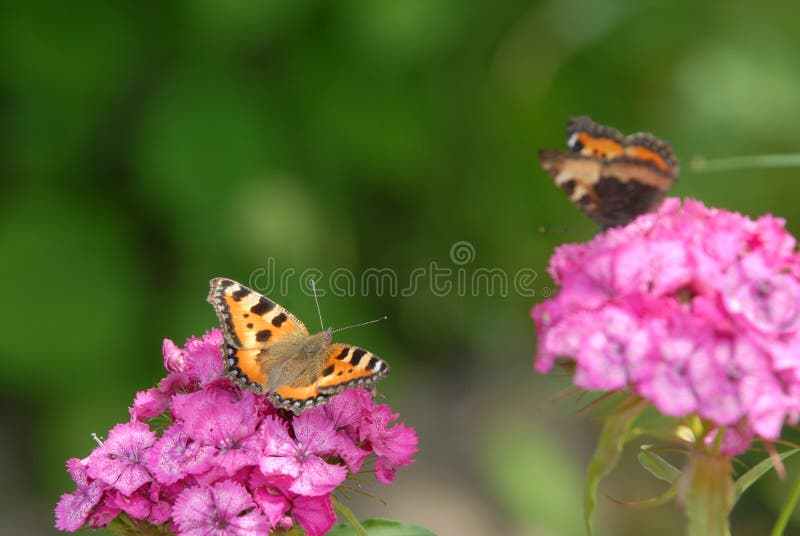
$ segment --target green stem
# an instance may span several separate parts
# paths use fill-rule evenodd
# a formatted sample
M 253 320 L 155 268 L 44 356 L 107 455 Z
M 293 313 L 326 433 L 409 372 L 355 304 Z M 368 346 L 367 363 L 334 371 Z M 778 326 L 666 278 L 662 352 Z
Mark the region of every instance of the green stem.
M 684 498 L 688 523 L 688 536 L 730 536 L 729 515 L 734 503 L 734 484 L 732 478 L 732 469 L 731 458 L 727 456 L 713 455 L 700 451 L 694 451 L 690 457 L 688 466 L 684 474 Z
M 358 536 L 368 536 L 367 532 L 350 509 L 335 497 L 331 496 L 334 509 L 341 513 L 348 521 L 356 532 Z
M 770 535 L 771 536 L 779 536 L 783 535 L 784 531 L 800 497 L 800 474 L 794 484 L 790 495 L 788 499 L 784 504 L 777 520 Z
M 800 154 L 793 153 L 791 154 L 774 154 L 752 155 L 723 158 L 719 158 L 707 160 L 703 157 L 695 157 L 692 161 L 690 166 L 693 172 L 699 173 L 704 172 L 714 172 L 758 168 L 800 167 Z

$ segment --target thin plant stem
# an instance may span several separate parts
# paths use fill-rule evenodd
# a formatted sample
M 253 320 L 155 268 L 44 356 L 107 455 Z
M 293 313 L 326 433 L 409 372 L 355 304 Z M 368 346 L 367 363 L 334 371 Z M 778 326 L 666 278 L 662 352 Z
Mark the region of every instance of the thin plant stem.
M 770 535 L 771 536 L 782 536 L 792 514 L 800 497 L 800 475 L 798 475 L 788 499 L 784 504 L 777 520 Z
M 697 173 L 708 172 L 716 172 L 745 169 L 771 168 L 790 167 L 800 167 L 800 153 L 790 153 L 788 154 L 771 154 L 739 156 L 723 158 L 717 158 L 708 160 L 703 157 L 695 157 L 692 161 L 690 166 L 692 171 Z
M 358 536 L 368 536 L 367 532 L 350 509 L 341 502 L 335 497 L 332 496 L 332 502 L 335 510 L 336 510 L 342 514 L 352 526 Z

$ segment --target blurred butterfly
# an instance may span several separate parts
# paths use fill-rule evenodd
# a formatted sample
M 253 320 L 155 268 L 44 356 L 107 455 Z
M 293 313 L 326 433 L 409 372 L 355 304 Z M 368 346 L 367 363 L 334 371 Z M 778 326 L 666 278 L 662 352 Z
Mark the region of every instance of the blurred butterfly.
M 219 319 L 224 337 L 222 350 L 225 361 L 225 373 L 241 386 L 259 394 L 267 393 L 267 397 L 276 407 L 290 410 L 296 415 L 308 408 L 323 404 L 334 395 L 348 388 L 362 386 L 371 389 L 375 382 L 389 374 L 389 365 L 369 351 L 351 345 L 332 342 L 333 329 L 328 328 L 312 335 L 301 321 L 277 303 L 241 284 L 227 278 L 215 278 L 210 281 L 210 290 L 207 300 L 213 307 Z
M 627 224 L 639 215 L 656 209 L 668 191 L 676 182 L 679 171 L 679 162 L 675 157 L 669 144 L 648 133 L 643 132 L 625 136 L 616 129 L 596 123 L 585 115 L 568 119 L 566 132 L 569 151 L 542 150 L 539 154 L 542 167 L 585 214 L 605 228 Z

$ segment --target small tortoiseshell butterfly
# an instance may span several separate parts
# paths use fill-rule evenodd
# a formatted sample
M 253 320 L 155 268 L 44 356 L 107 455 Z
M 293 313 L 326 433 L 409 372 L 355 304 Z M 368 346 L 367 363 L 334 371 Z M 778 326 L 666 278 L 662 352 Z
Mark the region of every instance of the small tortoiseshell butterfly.
M 225 361 L 225 373 L 241 386 L 260 394 L 266 393 L 273 405 L 299 414 L 304 410 L 324 403 L 332 396 L 348 388 L 360 386 L 371 389 L 376 381 L 388 375 L 389 367 L 387 363 L 370 352 L 352 345 L 331 342 L 333 330 L 329 328 L 311 335 L 303 323 L 280 305 L 241 284 L 227 278 L 215 278 L 210 281 L 210 292 L 207 299 L 218 316 L 224 336 L 222 350 Z
M 554 150 L 542 150 L 539 154 L 542 167 L 585 214 L 605 228 L 627 224 L 637 216 L 655 209 L 677 180 L 680 165 L 673 153 L 670 145 L 649 133 L 640 133 L 624 136 L 616 129 L 596 123 L 585 115 L 568 119 L 566 133 L 569 152 Z

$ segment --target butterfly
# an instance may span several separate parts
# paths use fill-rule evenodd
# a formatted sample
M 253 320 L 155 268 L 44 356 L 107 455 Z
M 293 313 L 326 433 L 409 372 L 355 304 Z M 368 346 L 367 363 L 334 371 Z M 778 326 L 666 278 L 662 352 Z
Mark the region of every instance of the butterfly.
M 333 330 L 329 328 L 312 335 L 303 323 L 288 311 L 270 299 L 235 281 L 225 278 L 215 278 L 210 281 L 210 290 L 207 300 L 212 306 L 219 319 L 223 335 L 222 351 L 225 362 L 225 374 L 242 387 L 266 396 L 275 407 L 287 409 L 297 415 L 306 409 L 325 403 L 334 395 L 348 388 L 362 386 L 369 389 L 380 379 L 388 375 L 389 367 L 387 363 L 367 350 L 347 344 L 332 342 Z
M 677 179 L 679 171 L 679 163 L 672 151 L 671 145 L 648 133 L 642 132 L 624 136 L 614 128 L 596 123 L 587 116 L 569 118 L 566 129 L 568 152 L 556 150 L 541 150 L 539 154 L 542 167 L 554 181 L 585 214 L 605 228 L 627 224 L 639 215 L 656 209 Z

